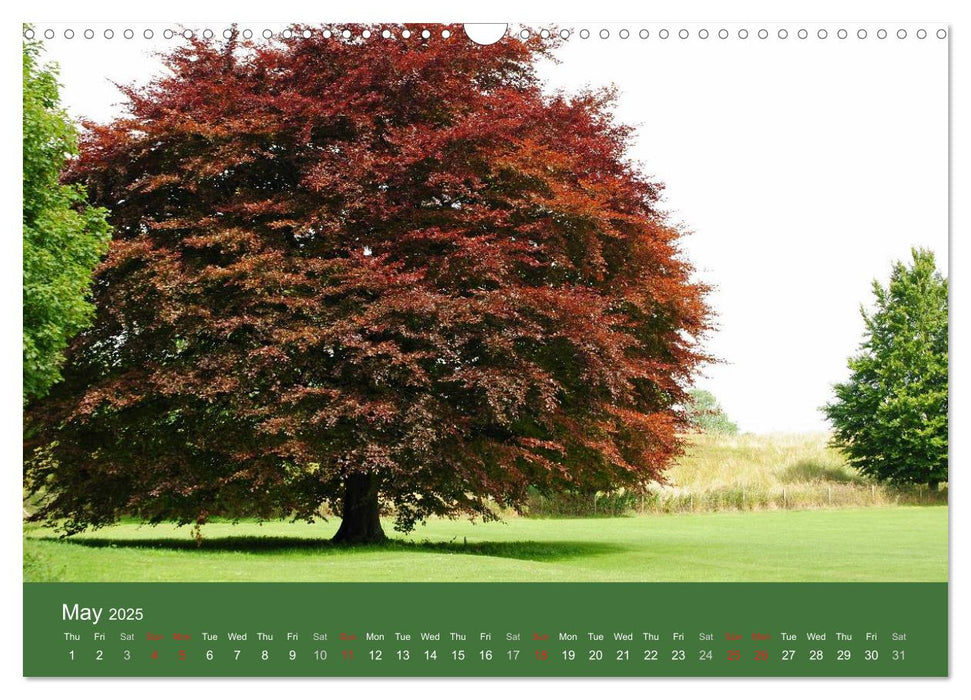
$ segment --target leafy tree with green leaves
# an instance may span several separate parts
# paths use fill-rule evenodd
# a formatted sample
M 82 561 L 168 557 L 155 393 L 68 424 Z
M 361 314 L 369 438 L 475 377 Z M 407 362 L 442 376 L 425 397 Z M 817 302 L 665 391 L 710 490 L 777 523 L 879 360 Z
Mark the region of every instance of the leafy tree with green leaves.
M 714 434 L 733 435 L 738 432 L 738 426 L 730 420 L 725 412 L 711 392 L 699 389 L 693 389 L 688 392 L 690 397 L 690 402 L 687 408 L 689 424 L 696 430 L 706 433 Z
M 933 490 L 948 479 L 948 281 L 936 269 L 934 255 L 929 250 L 913 249 L 911 264 L 895 263 L 887 288 L 874 280 L 873 288 L 876 304 L 872 312 L 861 309 L 866 331 L 859 352 L 849 359 L 850 379 L 835 386 L 836 399 L 822 408 L 834 427 L 833 444 L 841 449 L 860 472 L 888 482 L 928 484 Z
M 60 380 L 63 352 L 71 338 L 89 323 L 93 315 L 93 307 L 89 300 L 93 270 L 106 250 L 110 236 L 106 209 L 87 206 L 83 186 L 60 184 L 60 175 L 66 164 L 77 152 L 77 135 L 74 125 L 59 104 L 59 89 L 55 67 L 39 65 L 38 60 L 42 47 L 39 42 L 26 41 L 23 50 L 23 367 L 24 401 L 46 395 L 52 385 Z

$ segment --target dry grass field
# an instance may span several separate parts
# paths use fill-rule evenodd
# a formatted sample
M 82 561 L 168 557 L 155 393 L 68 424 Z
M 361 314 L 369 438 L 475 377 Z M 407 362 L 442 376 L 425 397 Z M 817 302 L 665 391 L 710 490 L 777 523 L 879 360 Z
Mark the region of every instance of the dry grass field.
M 685 453 L 667 473 L 668 484 L 651 486 L 644 492 L 622 492 L 579 495 L 552 499 L 534 496 L 530 511 L 533 516 L 559 516 L 620 515 L 633 512 L 694 512 L 886 506 L 893 505 L 947 505 L 947 489 L 931 493 L 923 486 L 893 487 L 865 479 L 849 466 L 838 451 L 827 446 L 828 435 L 824 433 L 807 434 L 733 435 L 694 434 L 688 438 L 689 446 Z

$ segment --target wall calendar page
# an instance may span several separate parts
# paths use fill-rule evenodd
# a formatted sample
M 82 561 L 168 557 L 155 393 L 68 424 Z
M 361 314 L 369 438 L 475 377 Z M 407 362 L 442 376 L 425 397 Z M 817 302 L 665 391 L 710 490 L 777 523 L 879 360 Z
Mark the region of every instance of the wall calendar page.
M 23 68 L 22 233 L 23 663 L 25 678 L 284 678 L 948 678 L 961 660 L 949 657 L 949 63 L 952 28 L 947 22 L 789 21 L 467 23 L 298 21 L 150 22 L 28 20 L 21 25 Z

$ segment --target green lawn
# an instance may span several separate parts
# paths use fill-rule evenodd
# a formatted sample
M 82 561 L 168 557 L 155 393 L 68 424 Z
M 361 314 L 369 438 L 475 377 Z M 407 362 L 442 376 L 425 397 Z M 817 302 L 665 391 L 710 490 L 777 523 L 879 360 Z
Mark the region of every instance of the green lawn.
M 402 539 L 380 547 L 348 548 L 331 546 L 326 540 L 337 530 L 337 520 L 313 525 L 283 522 L 206 525 L 201 548 L 191 538 L 188 528 L 124 524 L 63 540 L 44 529 L 30 528 L 25 532 L 25 580 L 111 581 L 947 581 L 947 508 L 926 506 L 827 510 L 728 512 L 590 519 L 510 519 L 504 523 L 472 524 L 467 521 L 435 520 Z

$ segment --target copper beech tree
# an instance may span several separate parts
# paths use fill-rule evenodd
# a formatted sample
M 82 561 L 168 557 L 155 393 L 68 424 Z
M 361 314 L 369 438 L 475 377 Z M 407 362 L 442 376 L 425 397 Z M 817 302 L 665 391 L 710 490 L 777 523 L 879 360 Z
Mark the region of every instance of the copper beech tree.
M 112 523 L 121 515 L 194 524 L 219 515 L 315 519 L 326 504 L 342 517 L 336 541 L 369 542 L 384 539 L 379 513 L 392 513 L 403 532 L 431 515 L 494 517 L 498 508 L 522 509 L 529 490 L 609 489 L 656 480 L 679 449 L 686 388 L 704 355 L 698 343 L 710 324 L 705 292 L 678 248 L 680 233 L 657 207 L 661 186 L 642 175 L 626 156 L 632 132 L 613 118 L 611 92 L 545 95 L 534 66 L 556 47 L 539 38 L 476 46 L 454 25 L 449 38 L 381 26 L 350 28 L 352 39 L 297 27 L 292 39 L 263 43 L 193 40 L 164 59 L 170 72 L 141 88 L 126 88 L 130 111 L 107 125 L 89 125 L 68 179 L 85 185 L 93 204 L 110 208 L 114 239 L 94 281 L 95 323 L 70 345 L 62 383 L 28 414 L 28 486 L 44 498 L 35 518 L 57 522 L 68 533 Z

